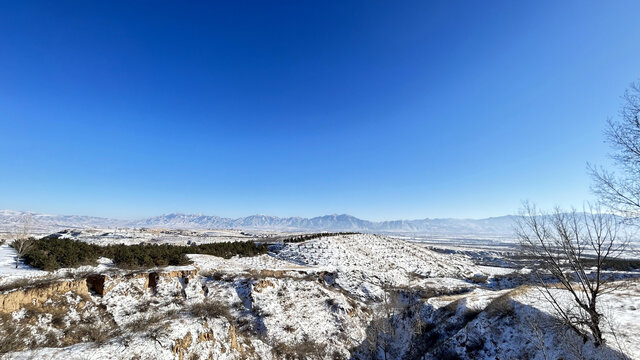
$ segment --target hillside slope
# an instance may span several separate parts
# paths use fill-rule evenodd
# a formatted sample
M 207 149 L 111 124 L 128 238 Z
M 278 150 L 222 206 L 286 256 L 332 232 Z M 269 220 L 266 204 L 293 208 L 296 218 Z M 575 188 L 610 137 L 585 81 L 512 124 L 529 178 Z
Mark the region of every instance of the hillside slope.
M 228 259 L 206 255 L 190 255 L 193 265 L 134 271 L 118 269 L 105 258 L 99 266 L 59 270 L 51 274 L 23 269 L 23 279 L 33 278 L 33 285 L 11 288 L 5 279 L 0 280 L 0 332 L 0 358 L 5 359 L 192 359 L 466 359 L 524 358 L 528 359 L 569 358 L 578 352 L 583 360 L 640 358 L 637 317 L 640 282 L 635 280 L 603 298 L 608 323 L 618 326 L 605 328 L 606 346 L 595 348 L 558 325 L 549 307 L 536 291 L 526 286 L 509 288 L 509 279 L 526 280 L 526 271 L 475 265 L 466 255 L 440 254 L 402 240 L 382 236 L 355 234 L 323 237 L 301 243 L 276 245 L 269 254 L 252 257 L 235 257 Z

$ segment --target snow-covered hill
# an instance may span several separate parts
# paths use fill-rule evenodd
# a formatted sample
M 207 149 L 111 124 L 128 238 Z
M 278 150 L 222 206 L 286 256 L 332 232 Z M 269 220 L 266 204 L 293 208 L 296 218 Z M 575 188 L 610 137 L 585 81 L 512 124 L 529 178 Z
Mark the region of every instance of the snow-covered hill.
M 595 347 L 561 325 L 549 304 L 537 290 L 527 285 L 532 275 L 525 269 L 479 265 L 465 254 L 443 254 L 400 239 L 370 234 L 324 236 L 304 242 L 273 245 L 269 253 L 257 256 L 224 258 L 200 254 L 188 255 L 194 264 L 187 266 L 134 270 L 118 269 L 110 259 L 101 258 L 98 265 L 58 270 L 52 273 L 22 267 L 15 270 L 10 261 L 0 262 L 0 359 L 163 359 L 172 360 L 201 359 L 307 359 L 311 360 L 454 359 L 589 359 L 640 359 L 637 300 L 640 293 L 640 282 L 634 278 L 601 298 L 605 316 L 605 345 Z M 572 301 L 565 290 L 553 289 L 562 301 Z M 12 249 L 5 245 L 0 250 L 9 261 Z
M 402 220 L 375 222 L 360 219 L 350 215 L 328 215 L 310 218 L 294 217 L 281 217 L 262 215 L 255 215 L 239 218 L 226 218 L 215 216 L 176 213 L 136 220 L 122 220 L 96 217 L 80 216 L 52 215 L 30 213 L 33 219 L 34 229 L 49 232 L 67 228 L 103 228 L 126 227 L 168 228 L 179 229 L 242 229 L 288 231 L 348 231 L 425 234 L 436 236 L 494 236 L 503 237 L 512 235 L 513 216 L 508 216 L 480 219 L 436 219 Z M 20 220 L 26 212 L 0 210 L 0 231 L 9 232 L 19 227 Z

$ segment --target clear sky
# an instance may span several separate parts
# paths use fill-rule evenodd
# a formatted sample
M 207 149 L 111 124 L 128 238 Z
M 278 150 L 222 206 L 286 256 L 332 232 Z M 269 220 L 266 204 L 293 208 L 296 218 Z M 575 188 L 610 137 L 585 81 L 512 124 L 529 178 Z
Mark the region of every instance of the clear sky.
M 261 213 L 282 216 L 311 216 L 345 212 L 369 220 L 435 217 L 484 217 L 515 213 L 525 198 L 544 207 L 578 205 L 592 197 L 585 163 L 609 164 L 602 134 L 607 117 L 616 117 L 627 84 L 640 78 L 640 1 L 499 1 L 226 1 L 222 2 L 162 1 L 3 1 L 0 5 L 0 208 L 62 214 L 77 214 L 131 218 L 174 212 L 201 213 L 233 217 Z

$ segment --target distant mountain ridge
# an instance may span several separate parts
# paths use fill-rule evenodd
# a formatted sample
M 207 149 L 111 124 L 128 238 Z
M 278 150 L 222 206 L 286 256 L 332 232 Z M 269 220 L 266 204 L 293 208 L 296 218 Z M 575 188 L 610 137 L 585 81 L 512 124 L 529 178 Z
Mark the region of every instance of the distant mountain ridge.
M 51 215 L 31 213 L 34 228 L 48 231 L 65 228 L 96 228 L 135 227 L 189 229 L 234 229 L 292 231 L 352 231 L 423 234 L 439 236 L 512 236 L 514 216 L 510 215 L 483 219 L 465 219 L 441 218 L 410 220 L 399 220 L 375 222 L 364 220 L 345 214 L 325 215 L 311 218 L 293 217 L 281 217 L 262 215 L 254 215 L 238 218 L 228 218 L 207 215 L 174 213 L 130 221 L 97 217 L 69 215 Z M 15 227 L 26 212 L 7 210 L 0 210 L 0 230 L 9 231 Z

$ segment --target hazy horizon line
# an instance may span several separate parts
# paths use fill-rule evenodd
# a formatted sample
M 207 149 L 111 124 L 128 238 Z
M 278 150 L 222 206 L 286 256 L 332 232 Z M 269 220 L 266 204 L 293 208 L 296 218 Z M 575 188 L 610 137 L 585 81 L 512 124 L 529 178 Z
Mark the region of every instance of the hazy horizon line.
M 140 220 L 171 215 L 179 215 L 196 216 L 217 217 L 223 219 L 228 219 L 235 220 L 255 216 L 261 216 L 272 217 L 281 219 L 288 218 L 293 218 L 308 219 L 319 218 L 329 216 L 347 216 L 355 218 L 359 220 L 375 223 L 398 221 L 436 220 L 444 220 L 448 219 L 463 220 L 480 220 L 498 218 L 502 217 L 517 216 L 516 214 L 506 214 L 497 216 L 475 217 L 434 217 L 412 218 L 399 218 L 383 220 L 370 220 L 346 213 L 335 213 L 312 216 L 300 216 L 298 215 L 284 216 L 273 215 L 257 213 L 238 217 L 214 215 L 197 212 L 184 212 L 180 211 L 164 213 L 157 215 L 124 218 L 108 216 L 100 216 L 76 214 L 46 213 L 27 210 L 0 209 L 0 212 L 8 212 L 29 213 L 33 215 L 58 216 L 78 216 L 114 220 L 131 221 Z

